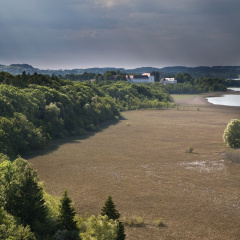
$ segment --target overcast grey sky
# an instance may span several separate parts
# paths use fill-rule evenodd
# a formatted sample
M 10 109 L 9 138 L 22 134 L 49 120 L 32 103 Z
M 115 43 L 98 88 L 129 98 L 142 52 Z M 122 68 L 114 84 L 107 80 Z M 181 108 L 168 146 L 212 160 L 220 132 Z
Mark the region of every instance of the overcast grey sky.
M 0 64 L 27 63 L 42 69 L 60 69 L 96 67 L 120 67 L 129 68 L 145 66 L 159 67 L 170 66 L 197 66 L 240 65 L 240 0 L 234 0 L 20 0 L 0 0 Z

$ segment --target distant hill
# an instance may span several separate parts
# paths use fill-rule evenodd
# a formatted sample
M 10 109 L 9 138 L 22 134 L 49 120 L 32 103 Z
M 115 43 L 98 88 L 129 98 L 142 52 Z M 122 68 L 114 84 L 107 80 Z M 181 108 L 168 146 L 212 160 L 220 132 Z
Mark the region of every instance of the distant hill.
M 10 66 L 2 65 L 0 63 L 0 71 L 8 72 L 15 75 L 20 74 L 24 71 L 28 74 L 32 74 L 34 73 L 52 75 L 60 76 L 64 76 L 68 74 L 81 74 L 85 72 L 89 73 L 93 73 L 97 74 L 98 73 L 103 74 L 107 71 L 118 71 L 123 72 L 129 74 L 129 73 L 136 74 L 141 74 L 147 72 L 160 72 L 161 77 L 173 76 L 178 73 L 187 73 L 191 75 L 195 78 L 200 77 L 218 77 L 230 79 L 233 78 L 240 78 L 240 66 L 212 66 L 214 67 L 204 66 L 194 67 L 178 66 L 159 68 L 148 67 L 144 67 L 132 69 L 116 68 L 112 67 L 100 68 L 73 69 L 66 69 L 52 70 L 50 69 L 44 70 L 36 68 L 28 64 L 11 64 Z

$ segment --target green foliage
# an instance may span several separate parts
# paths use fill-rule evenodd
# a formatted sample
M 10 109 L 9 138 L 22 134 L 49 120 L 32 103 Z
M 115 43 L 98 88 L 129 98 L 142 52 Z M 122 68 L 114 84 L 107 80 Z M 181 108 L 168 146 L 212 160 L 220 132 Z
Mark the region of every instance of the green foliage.
M 86 130 L 98 129 L 100 123 L 109 120 L 114 120 L 118 118 L 120 114 L 118 109 L 115 104 L 114 100 L 110 97 L 94 84 L 74 82 L 66 80 L 61 80 L 55 77 L 51 77 L 38 74 L 28 75 L 24 74 L 16 76 L 4 73 L 0 73 L 0 79 L 2 83 L 0 87 L 0 152 L 14 158 L 19 154 L 24 154 L 30 150 L 38 149 L 44 146 L 49 139 L 57 138 L 61 138 L 65 136 L 86 134 Z
M 45 205 L 48 211 L 47 212 L 47 216 L 52 222 L 56 223 L 59 217 L 59 211 L 60 199 L 57 197 L 55 197 L 46 192 L 45 186 L 42 186 L 43 192 L 43 197 L 45 201 Z M 44 183 L 40 184 L 43 185 L 43 184 Z
M 223 137 L 224 142 L 230 147 L 232 148 L 236 148 L 240 147 L 240 120 L 236 119 L 232 119 L 228 124 L 224 132 Z
M 160 220 L 159 218 L 156 222 L 156 225 L 159 227 L 166 227 L 166 225 L 161 217 Z
M 164 109 L 169 107 L 173 107 L 173 103 L 171 101 L 169 94 L 165 91 L 163 87 L 160 83 L 144 84 L 134 84 L 129 82 L 123 81 L 118 82 L 109 84 L 109 83 L 104 84 L 100 82 L 101 89 L 114 99 L 116 105 L 121 111 L 126 110 L 132 110 L 144 108 Z
M 194 79 L 190 74 L 186 73 L 179 73 L 175 75 L 175 79 L 177 79 L 177 82 L 180 83 L 188 82 L 192 83 Z
M 1 194 L 0 203 L 2 208 L 15 219 L 17 219 L 17 225 L 23 224 L 22 225 L 21 229 L 29 229 L 29 233 L 31 230 L 36 235 L 38 239 L 47 239 L 47 236 L 53 234 L 54 230 L 56 232 L 56 222 L 51 212 L 48 207 L 50 204 L 45 202 L 43 195 L 43 189 L 40 185 L 38 181 L 38 177 L 36 173 L 28 163 L 24 159 L 18 158 L 12 162 L 6 160 L 0 163 L 0 183 L 1 181 L 0 190 Z
M 178 80 L 178 84 L 168 84 L 164 86 L 164 87 L 168 93 L 173 94 L 190 94 L 207 92 L 212 91 L 226 91 L 227 89 L 227 84 L 225 80 L 221 78 L 202 77 L 194 80 L 189 74 L 177 74 L 175 78 Z
M 108 198 L 105 203 L 104 207 L 102 208 L 101 213 L 102 216 L 106 216 L 111 220 L 117 221 L 117 236 L 116 240 L 123 240 L 125 239 L 125 235 L 124 226 L 120 220 L 119 222 L 119 219 L 120 215 L 116 209 L 116 207 L 113 201 L 111 196 L 108 196 Z
M 187 153 L 192 153 L 194 150 L 194 148 L 191 144 L 186 150 Z
M 66 230 L 71 231 L 78 230 L 77 226 L 77 222 L 74 220 L 75 216 L 75 211 L 73 206 L 72 205 L 72 201 L 68 195 L 67 191 L 65 189 L 63 196 L 60 200 L 60 204 L 59 209 L 60 207 L 59 213 L 60 211 L 59 219 L 59 223 L 58 223 L 60 230 Z
M 122 222 L 120 221 L 119 220 L 117 227 L 117 236 L 116 240 L 125 240 L 126 235 L 125 232 L 124 226 Z
M 109 219 L 115 220 L 119 219 L 120 215 L 116 209 L 116 207 L 113 201 L 111 196 L 108 196 L 108 199 L 106 201 L 104 206 L 101 211 L 101 215 L 104 216 L 104 215 L 108 216 Z
M 80 240 L 78 231 L 74 230 L 76 231 L 71 231 L 65 230 L 67 229 L 61 230 L 59 229 L 54 236 L 54 240 Z
M 3 240 L 36 240 L 34 233 L 32 233 L 29 226 L 24 227 L 23 225 L 19 225 L 17 221 L 13 216 L 9 214 L 2 208 L 0 208 L 0 239 Z
M 84 240 L 114 240 L 118 239 L 117 237 L 118 225 L 118 221 L 110 219 L 105 215 L 106 216 L 101 216 L 95 217 L 97 216 L 92 216 L 87 220 L 86 225 L 86 232 L 80 233 L 81 239 Z
M 125 219 L 124 218 L 124 223 L 126 226 L 133 227 L 142 227 L 144 226 L 144 222 L 142 217 L 132 216 L 132 217 Z
M 0 164 L 1 180 L 3 188 L 4 200 L 4 207 L 7 211 L 9 213 L 19 219 L 21 223 L 25 226 L 29 225 L 33 231 L 38 231 L 38 225 L 44 223 L 46 219 L 47 211 L 45 206 L 45 202 L 43 198 L 43 194 L 42 189 L 38 184 L 38 178 L 36 172 L 29 166 L 25 160 L 18 158 L 12 164 L 10 161 L 6 161 Z
M 145 108 L 164 109 L 174 106 L 169 95 L 160 83 L 146 84 L 132 84 L 126 81 L 112 81 L 124 79 L 125 75 L 119 72 L 110 71 L 105 73 L 102 77 L 109 80 L 105 81 L 99 80 L 97 84 L 86 82 L 75 82 L 68 80 L 61 80 L 54 76 L 51 77 L 34 73 L 33 75 L 25 74 L 15 76 L 2 72 L 0 76 L 0 152 L 9 156 L 13 159 L 19 154 L 23 155 L 29 151 L 44 147 L 47 141 L 51 139 L 84 134 L 88 131 L 99 129 L 99 125 L 106 121 L 119 119 L 121 110 L 127 110 Z M 100 74 L 96 78 L 100 79 Z

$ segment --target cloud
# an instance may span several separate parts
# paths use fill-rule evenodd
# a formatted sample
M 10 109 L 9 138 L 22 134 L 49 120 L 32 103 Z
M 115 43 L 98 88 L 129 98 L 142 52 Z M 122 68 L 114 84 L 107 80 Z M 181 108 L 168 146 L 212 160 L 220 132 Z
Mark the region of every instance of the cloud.
M 90 65 L 98 66 L 121 64 L 121 66 L 132 66 L 151 65 L 155 66 L 168 65 L 223 65 L 240 64 L 240 53 L 239 46 L 240 33 L 239 28 L 240 16 L 238 12 L 240 8 L 240 2 L 235 0 L 210 0 L 206 1 L 198 0 L 133 0 L 129 1 L 125 0 L 40 0 L 0 0 L 0 25 L 2 36 L 0 40 L 0 63 L 20 61 L 30 62 L 39 62 L 39 65 L 63 66 L 65 59 L 75 66 Z

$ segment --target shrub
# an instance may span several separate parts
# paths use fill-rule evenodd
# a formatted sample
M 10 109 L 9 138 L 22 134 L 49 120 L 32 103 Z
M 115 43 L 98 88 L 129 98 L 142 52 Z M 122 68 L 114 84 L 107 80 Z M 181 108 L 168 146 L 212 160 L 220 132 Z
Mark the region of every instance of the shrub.
M 157 220 L 156 223 L 158 227 L 165 227 L 166 226 L 165 223 L 164 223 L 162 218 L 161 218 Z
M 187 153 L 192 153 L 194 149 L 194 147 L 193 146 L 189 146 L 186 150 Z
M 123 221 L 126 226 L 133 227 L 142 227 L 144 226 L 144 222 L 142 217 L 133 216 L 130 218 L 124 219 Z
M 80 234 L 82 240 L 90 240 L 88 239 L 95 240 L 102 239 L 111 240 L 115 240 L 117 237 L 117 229 L 118 221 L 116 220 L 109 219 L 108 216 L 101 216 L 101 215 L 97 217 L 96 216 L 92 216 L 87 220 L 86 225 L 86 231 L 81 233 Z

